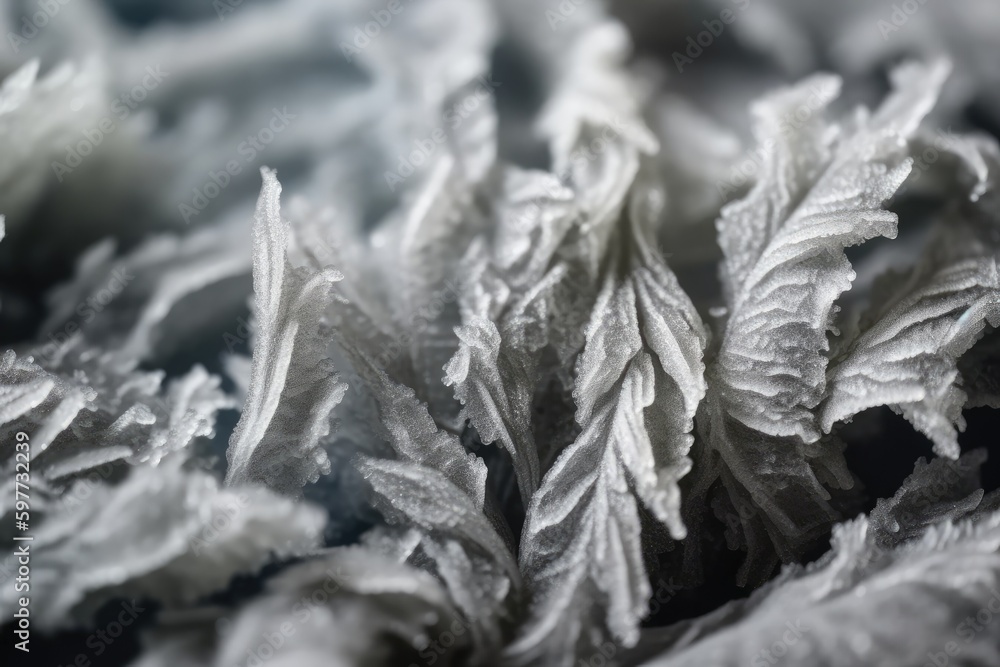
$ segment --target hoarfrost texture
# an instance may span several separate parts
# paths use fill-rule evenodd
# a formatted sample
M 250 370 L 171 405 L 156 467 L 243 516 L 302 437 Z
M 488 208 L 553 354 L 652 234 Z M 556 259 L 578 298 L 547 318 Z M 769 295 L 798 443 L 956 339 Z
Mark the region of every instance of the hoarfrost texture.
M 15 610 L 29 607 L 31 657 L 66 665 L 95 648 L 79 639 L 125 608 L 138 620 L 103 661 L 140 667 L 236 665 L 658 665 L 1000 665 L 1000 492 L 994 463 L 1000 388 L 1000 73 L 1000 10 L 995 2 L 670 1 L 378 0 L 52 1 L 10 0 L 0 8 L 0 316 L 5 344 L 0 362 L 0 608 L 10 642 Z M 28 544 L 31 588 L 14 584 Z

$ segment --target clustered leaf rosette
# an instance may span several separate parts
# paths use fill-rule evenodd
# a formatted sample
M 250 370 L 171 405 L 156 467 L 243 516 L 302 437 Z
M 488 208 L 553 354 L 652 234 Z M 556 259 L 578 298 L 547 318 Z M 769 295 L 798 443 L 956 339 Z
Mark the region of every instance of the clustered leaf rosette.
M 0 441 L 30 435 L 33 622 L 45 633 L 86 626 L 113 600 L 152 602 L 136 667 L 248 664 L 251 659 L 301 665 L 571 665 L 918 664 L 942 654 L 964 664 L 1000 664 L 996 632 L 982 619 L 1000 603 L 1000 495 L 981 483 L 987 451 L 960 447 L 964 408 L 1000 405 L 996 327 L 1000 326 L 1000 150 L 990 136 L 951 134 L 933 144 L 934 130 L 986 76 L 956 44 L 955 63 L 932 56 L 894 67 L 883 103 L 844 111 L 841 76 L 817 73 L 765 94 L 749 106 L 754 146 L 702 114 L 680 85 L 632 55 L 629 31 L 594 3 L 563 3 L 557 12 L 527 0 L 433 0 L 384 8 L 363 0 L 226 4 L 219 25 L 171 26 L 127 37 L 91 2 L 77 0 L 28 43 L 30 55 L 47 61 L 66 43 L 74 61 L 39 77 L 39 60 L 16 61 L 0 90 L 0 232 L 14 270 L 32 243 L 43 257 L 72 264 L 70 278 L 47 289 L 37 331 L 0 358 Z M 883 61 L 881 49 L 844 50 L 851 21 L 835 20 L 815 44 L 817 4 L 776 2 L 733 24 L 736 40 L 794 74 L 821 59 L 851 72 Z M 844 455 L 852 418 L 880 406 L 900 415 L 934 447 L 892 495 L 864 508 L 861 484 Z M 100 122 L 144 63 L 162 59 L 167 74 L 144 94 L 150 107 L 115 122 L 87 164 L 59 173 L 60 189 L 45 202 L 51 160 Z M 196 216 L 176 216 L 203 175 L 236 158 L 242 135 L 273 113 L 275 90 L 289 99 L 290 119 L 253 169 L 234 169 Z M 666 580 L 676 605 L 707 595 L 724 549 L 741 552 L 735 580 L 751 594 L 668 624 L 649 613 Z M 102 196 L 121 173 L 135 174 L 140 228 L 119 222 Z M 13 526 L 17 458 L 11 446 L 0 453 L 3 526 Z M 538 108 L 525 112 L 509 71 L 530 70 Z M 933 31 L 930 8 L 913 24 L 951 45 L 965 18 Z M 753 177 L 734 184 L 727 167 L 751 159 Z M 715 283 L 690 278 L 692 267 L 715 264 Z M 0 591 L 4 614 L 18 602 L 12 586 Z M 313 78 L 317 67 L 337 80 L 334 93 Z M 178 56 L 171 41 L 181 35 L 196 58 Z M 640 37 L 633 2 L 621 14 Z M 12 290 L 13 321 L 28 298 Z M 58 233 L 83 220 L 69 245 Z M 379 34 L 356 37 L 374 16 Z M 964 90 L 946 94 L 952 69 Z M 16 552 L 8 551 L 0 567 L 16 570 Z M 761 38 L 780 25 L 788 39 Z

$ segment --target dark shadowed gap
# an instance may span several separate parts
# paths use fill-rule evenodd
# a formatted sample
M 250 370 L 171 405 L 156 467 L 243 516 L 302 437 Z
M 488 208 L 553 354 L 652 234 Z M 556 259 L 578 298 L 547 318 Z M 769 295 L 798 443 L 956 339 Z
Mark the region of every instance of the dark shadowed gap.
M 848 466 L 863 486 L 864 508 L 865 513 L 873 509 L 878 499 L 892 497 L 907 477 L 912 473 L 917 459 L 921 457 L 929 459 L 934 457 L 932 444 L 926 437 L 919 433 L 902 417 L 883 407 L 866 411 L 856 416 L 853 422 L 844 425 L 838 433 L 848 445 L 845 454 Z
M 533 132 L 534 124 L 543 105 L 545 92 L 537 71 L 531 67 L 525 56 L 509 43 L 501 41 L 494 50 L 492 56 L 492 76 L 500 85 L 494 94 L 498 119 L 498 159 L 528 169 L 548 169 L 550 160 L 547 147 Z

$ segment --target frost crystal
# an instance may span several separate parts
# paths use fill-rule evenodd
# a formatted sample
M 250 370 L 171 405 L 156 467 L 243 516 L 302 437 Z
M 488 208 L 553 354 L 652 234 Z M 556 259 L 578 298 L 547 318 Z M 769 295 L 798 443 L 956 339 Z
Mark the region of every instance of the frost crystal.
M 229 460 L 227 485 L 258 481 L 285 494 L 297 495 L 302 485 L 329 471 L 329 461 L 318 441 L 330 432 L 330 413 L 343 397 L 347 387 L 340 382 L 323 350 L 319 329 L 319 318 L 332 282 L 341 278 L 334 270 L 309 271 L 292 267 L 286 257 L 288 225 L 280 219 L 279 200 L 281 189 L 273 172 L 262 170 L 264 184 L 254 221 L 254 284 L 258 334 L 255 346 L 249 385 L 241 419 L 234 430 L 227 456 Z
M 995 1 L 725 0 L 539 3 L 535 0 L 74 0 L 11 0 L 0 16 L 0 474 L 0 602 L 5 634 L 36 664 L 82 664 L 81 658 L 145 667 L 388 665 L 474 667 L 1000 664 L 1000 492 L 993 460 L 1000 393 L 1000 81 L 1000 14 Z

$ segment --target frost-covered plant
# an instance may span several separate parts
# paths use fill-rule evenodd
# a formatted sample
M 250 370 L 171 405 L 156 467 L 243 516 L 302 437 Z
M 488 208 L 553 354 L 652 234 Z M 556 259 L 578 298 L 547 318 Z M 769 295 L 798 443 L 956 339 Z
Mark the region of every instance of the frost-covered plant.
M 12 345 L 0 361 L 1 533 L 14 536 L 19 442 L 30 441 L 31 618 L 40 633 L 87 627 L 104 606 L 122 598 L 152 602 L 135 666 L 249 664 L 556 665 L 918 664 L 939 653 L 967 665 L 998 663 L 1000 630 L 981 619 L 1000 598 L 1000 491 L 987 492 L 979 475 L 988 452 L 960 446 L 964 408 L 1000 405 L 996 327 L 1000 326 L 1000 150 L 991 136 L 940 131 L 988 76 L 970 65 L 967 51 L 892 66 L 884 99 L 874 108 L 843 103 L 841 75 L 818 73 L 785 85 L 754 79 L 747 145 L 740 125 L 699 115 L 721 102 L 693 93 L 651 58 L 630 59 L 629 25 L 642 47 L 644 9 L 624 1 L 617 21 L 592 2 L 548 8 L 527 0 L 433 0 L 396 6 L 374 37 L 358 29 L 384 9 L 366 0 L 217 3 L 218 24 L 194 1 L 172 6 L 182 24 L 126 32 L 98 2 L 75 0 L 19 47 L 0 94 L 0 203 L 9 271 L 31 276 L 28 261 L 45 261 L 73 275 L 37 290 L 4 282 L 3 315 Z M 846 56 L 840 17 L 815 45 L 803 36 L 819 15 L 774 2 L 735 24 L 736 38 L 793 73 L 819 53 L 855 75 L 881 62 L 878 48 Z M 853 418 L 882 406 L 900 415 L 934 447 L 890 497 L 869 501 L 845 448 L 884 446 Z M 145 106 L 104 123 L 148 65 L 163 64 L 163 81 L 144 90 Z M 703 63 L 714 91 L 726 88 L 729 44 Z M 78 161 L 51 172 L 95 128 L 103 137 Z M 750 596 L 716 601 L 708 591 L 722 581 L 747 588 Z M 14 586 L 0 590 L 4 618 L 20 601 Z M 47 72 L 27 57 L 76 61 Z M 766 44 L 768 25 L 788 28 L 782 44 Z M 670 620 L 650 613 L 677 595 Z M 245 133 L 272 139 L 244 153 Z M 944 46 L 953 47 L 956 20 L 939 33 Z M 737 572 L 722 566 L 727 550 L 740 553 Z M 953 68 L 964 90 L 947 94 Z M 275 103 L 288 124 L 274 131 Z M 1 567 L 17 569 L 12 549 Z

